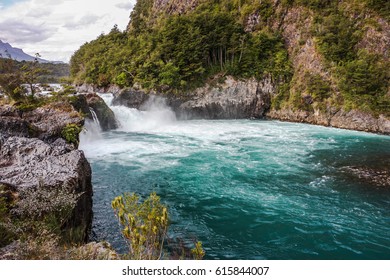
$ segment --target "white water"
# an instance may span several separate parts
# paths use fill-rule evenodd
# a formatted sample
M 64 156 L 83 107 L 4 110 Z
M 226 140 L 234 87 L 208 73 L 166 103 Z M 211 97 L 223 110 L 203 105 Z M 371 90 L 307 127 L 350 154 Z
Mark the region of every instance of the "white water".
M 93 118 L 93 120 L 86 118 L 85 121 L 84 127 L 82 132 L 80 135 L 80 142 L 84 145 L 89 145 L 89 143 L 93 142 L 102 138 L 101 132 L 102 134 L 102 132 L 99 120 L 94 110 L 90 107 L 89 109 Z
M 175 114 L 170 107 L 167 106 L 163 98 L 155 97 L 151 98 L 138 110 L 133 108 L 129 108 L 124 106 L 112 106 L 113 94 L 100 94 L 99 96 L 105 101 L 114 113 L 120 125 L 119 130 L 129 132 L 147 132 L 161 129 L 161 128 L 172 124 L 176 122 L 176 118 Z
M 93 135 L 93 130 L 89 129 L 90 138 L 82 138 L 80 146 L 85 152 L 93 170 L 94 202 L 94 215 L 93 230 L 96 240 L 108 240 L 117 250 L 126 250 L 110 205 L 113 198 L 125 192 L 135 192 L 144 197 L 154 190 L 168 206 L 171 222 L 169 236 L 173 238 L 177 237 L 189 244 L 196 239 L 202 240 L 207 259 L 259 259 L 263 258 L 280 259 L 371 259 L 386 258 L 390 249 L 388 236 L 389 190 L 384 188 L 379 189 L 346 173 L 344 167 L 361 165 L 371 167 L 389 165 L 390 138 L 384 136 L 308 125 L 266 121 L 240 120 L 196 120 L 176 121 L 173 112 L 158 99 L 151 102 L 140 111 L 120 106 L 112 106 L 112 95 L 101 94 L 115 114 L 122 127 L 117 130 L 99 133 L 99 137 Z

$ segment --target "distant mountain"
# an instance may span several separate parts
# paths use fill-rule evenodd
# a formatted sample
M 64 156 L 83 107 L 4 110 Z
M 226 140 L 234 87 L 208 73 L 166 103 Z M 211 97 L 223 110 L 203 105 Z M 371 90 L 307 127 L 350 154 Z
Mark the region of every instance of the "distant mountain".
M 10 57 L 15 60 L 20 61 L 34 61 L 36 57 L 27 54 L 21 49 L 12 47 L 9 43 L 5 43 L 0 40 L 0 57 Z M 54 62 L 39 58 L 38 57 L 38 61 L 41 63 L 62 63 L 60 62 Z

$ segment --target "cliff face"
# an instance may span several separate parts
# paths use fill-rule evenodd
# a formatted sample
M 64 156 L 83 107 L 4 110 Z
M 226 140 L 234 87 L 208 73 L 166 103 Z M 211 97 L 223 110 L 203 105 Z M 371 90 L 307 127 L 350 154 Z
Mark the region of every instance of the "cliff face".
M 347 129 L 380 133 L 389 135 L 390 120 L 389 116 L 390 108 L 390 85 L 388 80 L 382 81 L 384 89 L 382 100 L 386 100 L 382 106 L 380 113 L 374 113 L 361 108 L 365 107 L 345 108 L 347 94 L 342 92 L 343 83 L 339 68 L 335 67 L 334 63 L 330 63 L 319 49 L 319 39 L 312 30 L 323 28 L 323 25 L 316 23 L 318 16 L 313 10 L 303 6 L 284 7 L 278 0 L 272 2 L 276 12 L 280 16 L 271 21 L 270 26 L 275 30 L 279 30 L 283 36 L 293 67 L 293 75 L 290 90 L 290 98 L 296 94 L 304 105 L 299 108 L 287 102 L 282 106 L 273 106 L 267 114 L 269 118 L 295 122 L 301 122 Z M 377 57 L 385 65 L 389 65 L 390 27 L 388 21 L 377 14 L 372 10 L 366 9 L 362 3 L 360 5 L 351 1 L 340 1 L 339 6 L 342 16 L 350 21 L 359 31 L 358 39 L 354 48 L 355 52 L 367 52 Z M 320 78 L 320 82 L 328 85 L 328 98 L 315 102 L 313 98 L 313 90 L 307 87 L 309 77 L 316 76 Z M 344 32 L 342 28 L 336 32 Z M 334 36 L 338 34 L 328 33 Z M 362 96 L 356 96 L 357 100 Z M 382 71 L 387 71 L 384 67 Z
M 172 15 L 175 14 L 183 14 L 187 12 L 195 9 L 201 1 L 199 0 L 154 0 L 152 11 L 155 13 L 161 12 Z
M 223 82 L 214 87 L 209 85 L 195 90 L 191 95 L 189 100 L 180 105 L 180 109 L 184 115 L 190 118 L 224 119 L 247 118 L 263 118 L 270 107 L 271 96 L 275 93 L 275 87 L 270 79 L 265 79 L 261 81 L 253 79 L 243 81 L 237 80 L 230 76 Z
M 71 215 L 66 224 L 66 230 L 70 232 L 78 231 L 79 235 L 74 242 L 81 242 L 87 240 L 92 220 L 92 197 L 91 168 L 82 151 L 77 150 L 77 143 L 78 133 L 74 135 L 76 142 L 71 144 L 64 140 L 66 128 L 73 126 L 82 126 L 84 121 L 76 111 L 62 104 L 53 104 L 27 112 L 23 112 L 11 106 L 4 105 L 0 106 L 0 184 L 13 186 L 15 193 L 28 189 L 34 189 L 42 187 L 52 189 L 65 187 L 78 197 Z
M 253 79 L 241 81 L 229 76 L 223 82 L 205 86 L 188 93 L 185 98 L 181 98 L 174 95 L 167 95 L 162 93 L 150 92 L 146 92 L 142 90 L 126 89 L 117 94 L 113 102 L 114 105 L 123 105 L 132 108 L 142 109 L 143 105 L 147 103 L 152 98 L 159 97 L 165 99 L 165 103 L 173 109 L 179 119 L 225 119 L 248 118 L 263 118 L 270 107 L 271 96 L 275 93 L 275 87 L 270 79 L 265 79 L 261 81 Z
M 268 118 L 286 121 L 305 123 L 315 124 L 317 125 L 328 126 L 345 129 L 370 132 L 390 135 L 390 119 L 382 115 L 377 118 L 370 114 L 355 110 L 352 110 L 347 112 L 343 110 L 331 113 L 318 111 L 314 112 L 286 109 L 282 109 L 278 110 L 272 110 L 266 113 Z

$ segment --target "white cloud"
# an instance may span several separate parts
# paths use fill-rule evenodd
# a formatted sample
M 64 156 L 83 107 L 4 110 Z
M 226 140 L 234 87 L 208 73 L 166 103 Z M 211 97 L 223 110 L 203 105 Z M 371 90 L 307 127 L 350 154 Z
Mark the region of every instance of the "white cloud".
M 18 48 L 22 48 L 26 53 L 33 54 L 39 52 L 43 59 L 69 61 L 71 55 L 83 44 L 94 39 L 102 33 L 108 33 L 116 23 L 120 29 L 125 29 L 128 23 L 131 10 L 136 0 L 26 0 L 10 6 L 4 7 L 0 7 L 0 39 Z
M 85 28 L 90 25 L 92 25 L 99 21 L 101 18 L 100 16 L 91 14 L 87 14 L 76 20 L 72 22 L 70 21 L 62 26 L 66 28 L 72 30 L 80 28 L 80 26 L 84 26 L 82 27 Z
M 116 4 L 116 7 L 121 8 L 119 9 L 124 9 L 128 11 L 132 10 L 134 6 L 134 5 L 131 1 L 127 1 L 125 2 Z

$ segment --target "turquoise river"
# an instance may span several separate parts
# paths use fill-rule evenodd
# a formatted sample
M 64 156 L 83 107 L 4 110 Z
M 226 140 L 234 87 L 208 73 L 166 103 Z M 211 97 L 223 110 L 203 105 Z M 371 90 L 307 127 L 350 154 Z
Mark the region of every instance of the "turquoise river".
M 126 252 L 126 246 L 120 233 L 120 229 L 111 207 L 111 200 L 124 192 L 135 192 L 144 197 L 155 191 L 168 207 L 170 216 L 169 239 L 172 244 L 180 243 L 185 247 L 191 247 L 195 240 L 201 240 L 206 253 L 206 259 L 390 259 L 390 187 L 376 185 L 368 180 L 361 179 L 351 171 L 358 168 L 390 170 L 390 137 L 358 132 L 309 125 L 257 120 L 176 120 L 172 111 L 158 99 L 147 105 L 144 111 L 117 106 L 110 106 L 121 125 L 120 129 L 101 133 L 95 123 L 86 123 L 87 131 L 82 135 L 80 148 L 84 150 L 93 170 L 94 202 L 94 214 L 92 239 L 109 241 L 119 252 Z M 109 105 L 113 96 L 101 95 Z

